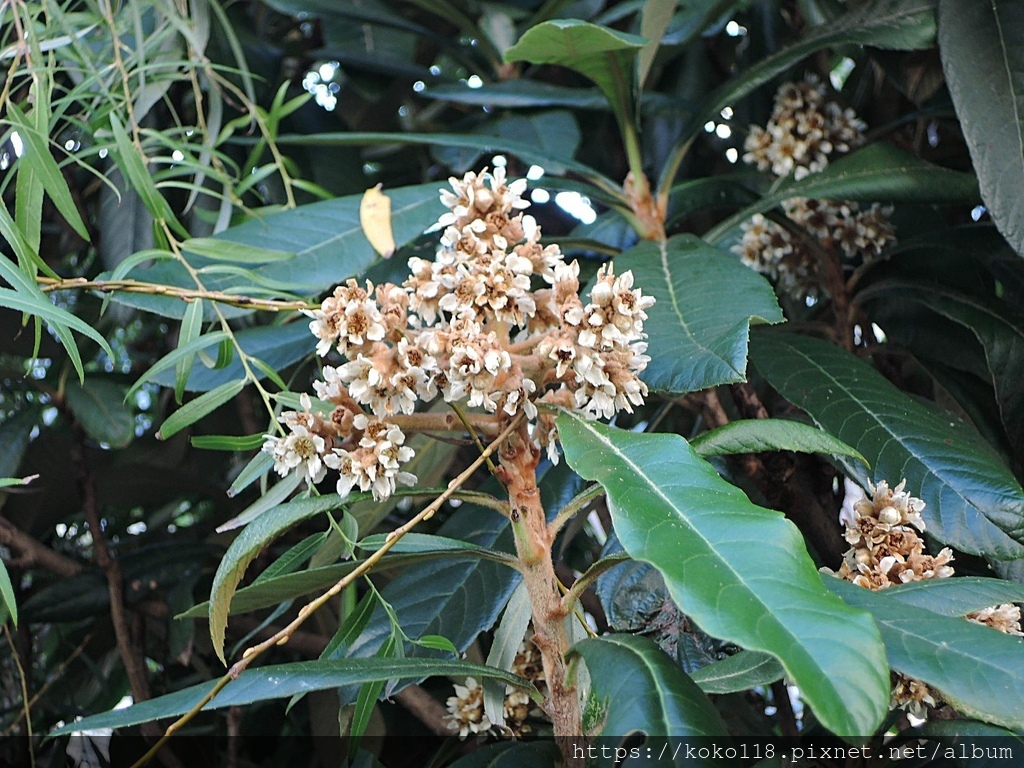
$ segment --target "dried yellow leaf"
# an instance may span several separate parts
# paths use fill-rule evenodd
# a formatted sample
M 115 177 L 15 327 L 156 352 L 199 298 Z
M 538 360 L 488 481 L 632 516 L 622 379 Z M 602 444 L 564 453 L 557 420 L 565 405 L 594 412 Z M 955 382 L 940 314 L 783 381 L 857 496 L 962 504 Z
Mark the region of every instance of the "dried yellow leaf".
M 396 249 L 391 223 L 391 199 L 381 191 L 382 184 L 378 184 L 364 193 L 360 206 L 360 223 L 365 235 L 373 248 L 384 258 L 390 258 Z

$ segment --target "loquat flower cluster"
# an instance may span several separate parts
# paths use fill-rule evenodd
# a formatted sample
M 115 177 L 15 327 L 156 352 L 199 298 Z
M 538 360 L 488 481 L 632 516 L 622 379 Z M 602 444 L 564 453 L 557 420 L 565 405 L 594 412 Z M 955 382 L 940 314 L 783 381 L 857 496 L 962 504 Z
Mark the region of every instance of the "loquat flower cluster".
M 307 396 L 300 411 L 281 414 L 284 436 L 268 435 L 264 445 L 280 475 L 299 470 L 311 484 L 323 480 L 328 469 L 338 472 L 337 491 L 344 496 L 356 487 L 382 500 L 416 478 L 400 468 L 415 455 L 396 417 L 412 417 L 418 406 L 441 396 L 445 402 L 461 402 L 506 421 L 522 413 L 532 422 L 532 437 L 557 462 L 557 436 L 552 413 L 538 411 L 537 402 L 574 408 L 591 418 L 608 417 L 643 403 L 648 390 L 638 376 L 648 363 L 643 325 L 654 299 L 633 286 L 632 272 L 616 275 L 611 264 L 602 265 L 585 300 L 580 297 L 579 262 L 567 263 L 557 244 L 542 245 L 540 228 L 532 216 L 524 215 L 526 180 L 507 181 L 502 167 L 490 172 L 468 173 L 440 194 L 447 211 L 438 221 L 443 231 L 434 261 L 416 257 L 409 259 L 409 277 L 401 284 L 348 281 L 334 290 L 311 315 L 310 328 L 322 358 L 336 351 L 346 362 L 323 366 L 322 377 L 313 384 L 318 399 L 334 410 L 318 413 Z
M 946 547 L 933 557 L 925 553 L 925 542 L 919 534 L 924 532 L 925 524 L 921 515 L 926 502 L 905 492 L 906 480 L 891 489 L 885 480 L 869 486 L 870 498 L 856 485 L 846 480 L 846 496 L 840 518 L 846 529 L 845 537 L 851 548 L 847 551 L 837 576 L 867 589 L 879 590 L 914 581 L 949 577 L 954 574 L 952 549 Z M 941 701 L 940 695 L 923 682 L 894 672 L 891 706 L 903 708 L 916 717 L 925 719 L 929 707 L 936 707 Z M 964 618 L 1009 634 L 1022 636 L 1020 607 L 1012 604 L 1005 604 L 970 613 Z
M 825 86 L 812 74 L 802 82 L 783 84 L 776 94 L 773 113 L 766 127 L 751 126 L 745 144 L 743 161 L 778 177 L 792 176 L 798 180 L 826 168 L 830 160 L 863 144 L 866 125 L 851 108 L 844 108 L 829 97 Z M 856 202 L 793 198 L 782 205 L 786 217 L 804 229 L 822 245 L 847 259 L 869 259 L 877 257 L 895 238 L 895 230 L 890 220 L 892 208 L 876 204 L 864 209 Z M 774 280 L 783 292 L 798 297 L 818 294 L 821 282 L 816 275 L 817 256 L 806 244 L 784 227 L 759 214 L 742 225 L 743 237 L 733 250 L 740 255 L 744 263 Z
M 464 685 L 454 684 L 455 694 L 447 699 L 447 721 L 449 729 L 459 734 L 460 738 L 465 739 L 471 734 L 503 733 L 518 738 L 532 729 L 527 719 L 543 717 L 543 712 L 533 704 L 528 694 L 513 686 L 506 686 L 503 710 L 505 725 L 503 729 L 491 723 L 485 712 L 482 687 L 475 678 L 466 678 Z M 512 673 L 531 681 L 543 692 L 545 685 L 545 680 L 540 652 L 528 638 L 521 643 L 511 669 Z

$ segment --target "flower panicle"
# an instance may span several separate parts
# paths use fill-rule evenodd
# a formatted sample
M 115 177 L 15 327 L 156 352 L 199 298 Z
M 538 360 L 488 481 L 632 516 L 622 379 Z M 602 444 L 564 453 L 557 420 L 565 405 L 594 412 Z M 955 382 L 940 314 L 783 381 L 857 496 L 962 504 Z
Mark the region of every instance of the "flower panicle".
M 341 355 L 345 362 L 323 366 L 321 378 L 312 384 L 318 398 L 335 410 L 322 417 L 304 401 L 304 411 L 287 412 L 279 419 L 287 430 L 282 437 L 268 436 L 263 449 L 272 455 L 279 475 L 300 470 L 311 484 L 323 480 L 328 469 L 338 472 L 337 493 L 345 495 L 357 487 L 381 500 L 416 478 L 400 469 L 415 455 L 395 417 L 412 417 L 418 406 L 440 397 L 447 403 L 461 402 L 507 421 L 522 412 L 531 423 L 533 438 L 554 462 L 559 458 L 554 417 L 537 409 L 538 402 L 575 408 L 590 418 L 608 418 L 643 404 L 648 389 L 639 376 L 649 362 L 643 325 L 654 299 L 635 286 L 631 271 L 616 274 L 611 264 L 601 266 L 587 295 L 580 297 L 579 262 L 567 262 L 557 244 L 542 244 L 540 225 L 525 211 L 526 180 L 508 181 L 503 167 L 451 179 L 439 196 L 448 211 L 438 220 L 442 231 L 435 259 L 409 258 L 409 276 L 400 284 L 350 280 L 336 287 L 318 309 L 307 312 L 319 356 Z

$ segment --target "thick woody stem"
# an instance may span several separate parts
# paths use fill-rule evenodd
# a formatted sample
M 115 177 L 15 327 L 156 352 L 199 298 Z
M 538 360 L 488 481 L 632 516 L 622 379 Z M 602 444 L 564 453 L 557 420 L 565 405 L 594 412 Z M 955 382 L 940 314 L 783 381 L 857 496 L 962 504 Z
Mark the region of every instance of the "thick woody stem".
M 534 633 L 533 642 L 540 651 L 549 694 L 545 707 L 553 722 L 556 739 L 568 766 L 576 766 L 572 746 L 582 735 L 582 723 L 578 697 L 575 687 L 569 684 L 565 656 L 569 649 L 569 639 L 565 626 L 566 611 L 562 602 L 552 560 L 552 539 L 536 482 L 536 469 L 540 452 L 529 438 L 524 425 L 506 441 L 499 452 L 500 462 L 498 475 L 508 488 L 511 520 L 518 555 L 531 604 Z

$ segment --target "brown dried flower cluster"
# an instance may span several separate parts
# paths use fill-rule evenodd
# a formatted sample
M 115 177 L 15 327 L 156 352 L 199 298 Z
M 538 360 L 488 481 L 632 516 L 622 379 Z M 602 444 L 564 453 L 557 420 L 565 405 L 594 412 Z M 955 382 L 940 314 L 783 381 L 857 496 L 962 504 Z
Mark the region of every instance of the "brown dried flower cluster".
M 920 535 L 926 528 L 921 515 L 926 502 L 907 493 L 905 479 L 892 489 L 885 480 L 869 487 L 870 497 L 850 481 L 845 482 L 847 495 L 840 518 L 846 529 L 845 538 L 851 545 L 838 572 L 834 575 L 871 590 L 880 590 L 908 582 L 953 576 L 954 570 L 950 563 L 953 559 L 952 550 L 944 547 L 935 557 L 924 553 L 925 544 Z M 916 717 L 925 719 L 928 707 L 936 707 L 940 700 L 939 695 L 921 681 L 893 672 L 892 706 L 903 708 Z M 1022 636 L 1020 608 L 1010 603 L 967 614 L 967 619 L 1013 635 Z
M 862 144 L 865 125 L 849 107 L 845 109 L 829 98 L 825 86 L 812 75 L 803 82 L 783 84 L 776 95 L 774 111 L 767 127 L 752 126 L 746 139 L 744 161 L 779 177 L 793 175 L 797 180 L 825 168 L 833 156 L 843 154 Z M 856 202 L 795 198 L 782 205 L 787 218 L 803 228 L 823 246 L 848 259 L 877 257 L 896 237 L 890 218 L 893 209 L 875 204 L 863 210 Z M 743 239 L 733 248 L 746 264 L 774 280 L 784 292 L 799 297 L 818 294 L 820 281 L 816 277 L 817 256 L 805 243 L 778 224 L 759 214 L 742 225 Z
M 263 449 L 273 456 L 278 474 L 301 471 L 311 484 L 323 480 L 328 468 L 338 472 L 337 491 L 344 496 L 357 487 L 381 500 L 393 493 L 398 484 L 413 484 L 416 477 L 400 469 L 415 455 L 394 417 L 413 415 L 418 405 L 440 396 L 447 402 L 461 401 L 507 421 L 522 412 L 533 423 L 533 436 L 555 462 L 558 458 L 553 414 L 537 412 L 537 402 L 576 408 L 591 418 L 608 417 L 641 404 L 648 390 L 638 376 L 648 362 L 643 324 L 654 299 L 633 286 L 632 272 L 615 275 L 611 264 L 601 267 L 587 300 L 581 299 L 578 262 L 566 263 L 558 246 L 540 244 L 540 228 L 531 216 L 523 214 L 525 179 L 507 183 L 503 167 L 450 180 L 452 189 L 441 191 L 441 201 L 449 210 L 438 220 L 444 230 L 435 260 L 409 259 L 410 277 L 401 285 L 348 282 L 336 288 L 311 315 L 310 328 L 322 357 L 335 350 L 347 360 L 339 366 L 326 365 L 314 387 L 318 398 L 334 409 L 319 413 L 306 398 L 300 411 L 281 414 L 285 436 L 268 436 Z
M 472 734 L 501 733 L 518 737 L 530 731 L 532 727 L 526 722 L 530 718 L 544 717 L 543 712 L 535 706 L 526 692 L 512 686 L 506 687 L 503 711 L 505 722 L 504 729 L 491 723 L 485 712 L 483 698 L 483 687 L 473 678 L 467 678 L 464 685 L 454 685 L 455 695 L 447 698 L 448 727 L 463 739 Z M 540 653 L 534 644 L 527 638 L 520 646 L 510 672 L 533 682 L 542 693 L 546 685 Z

